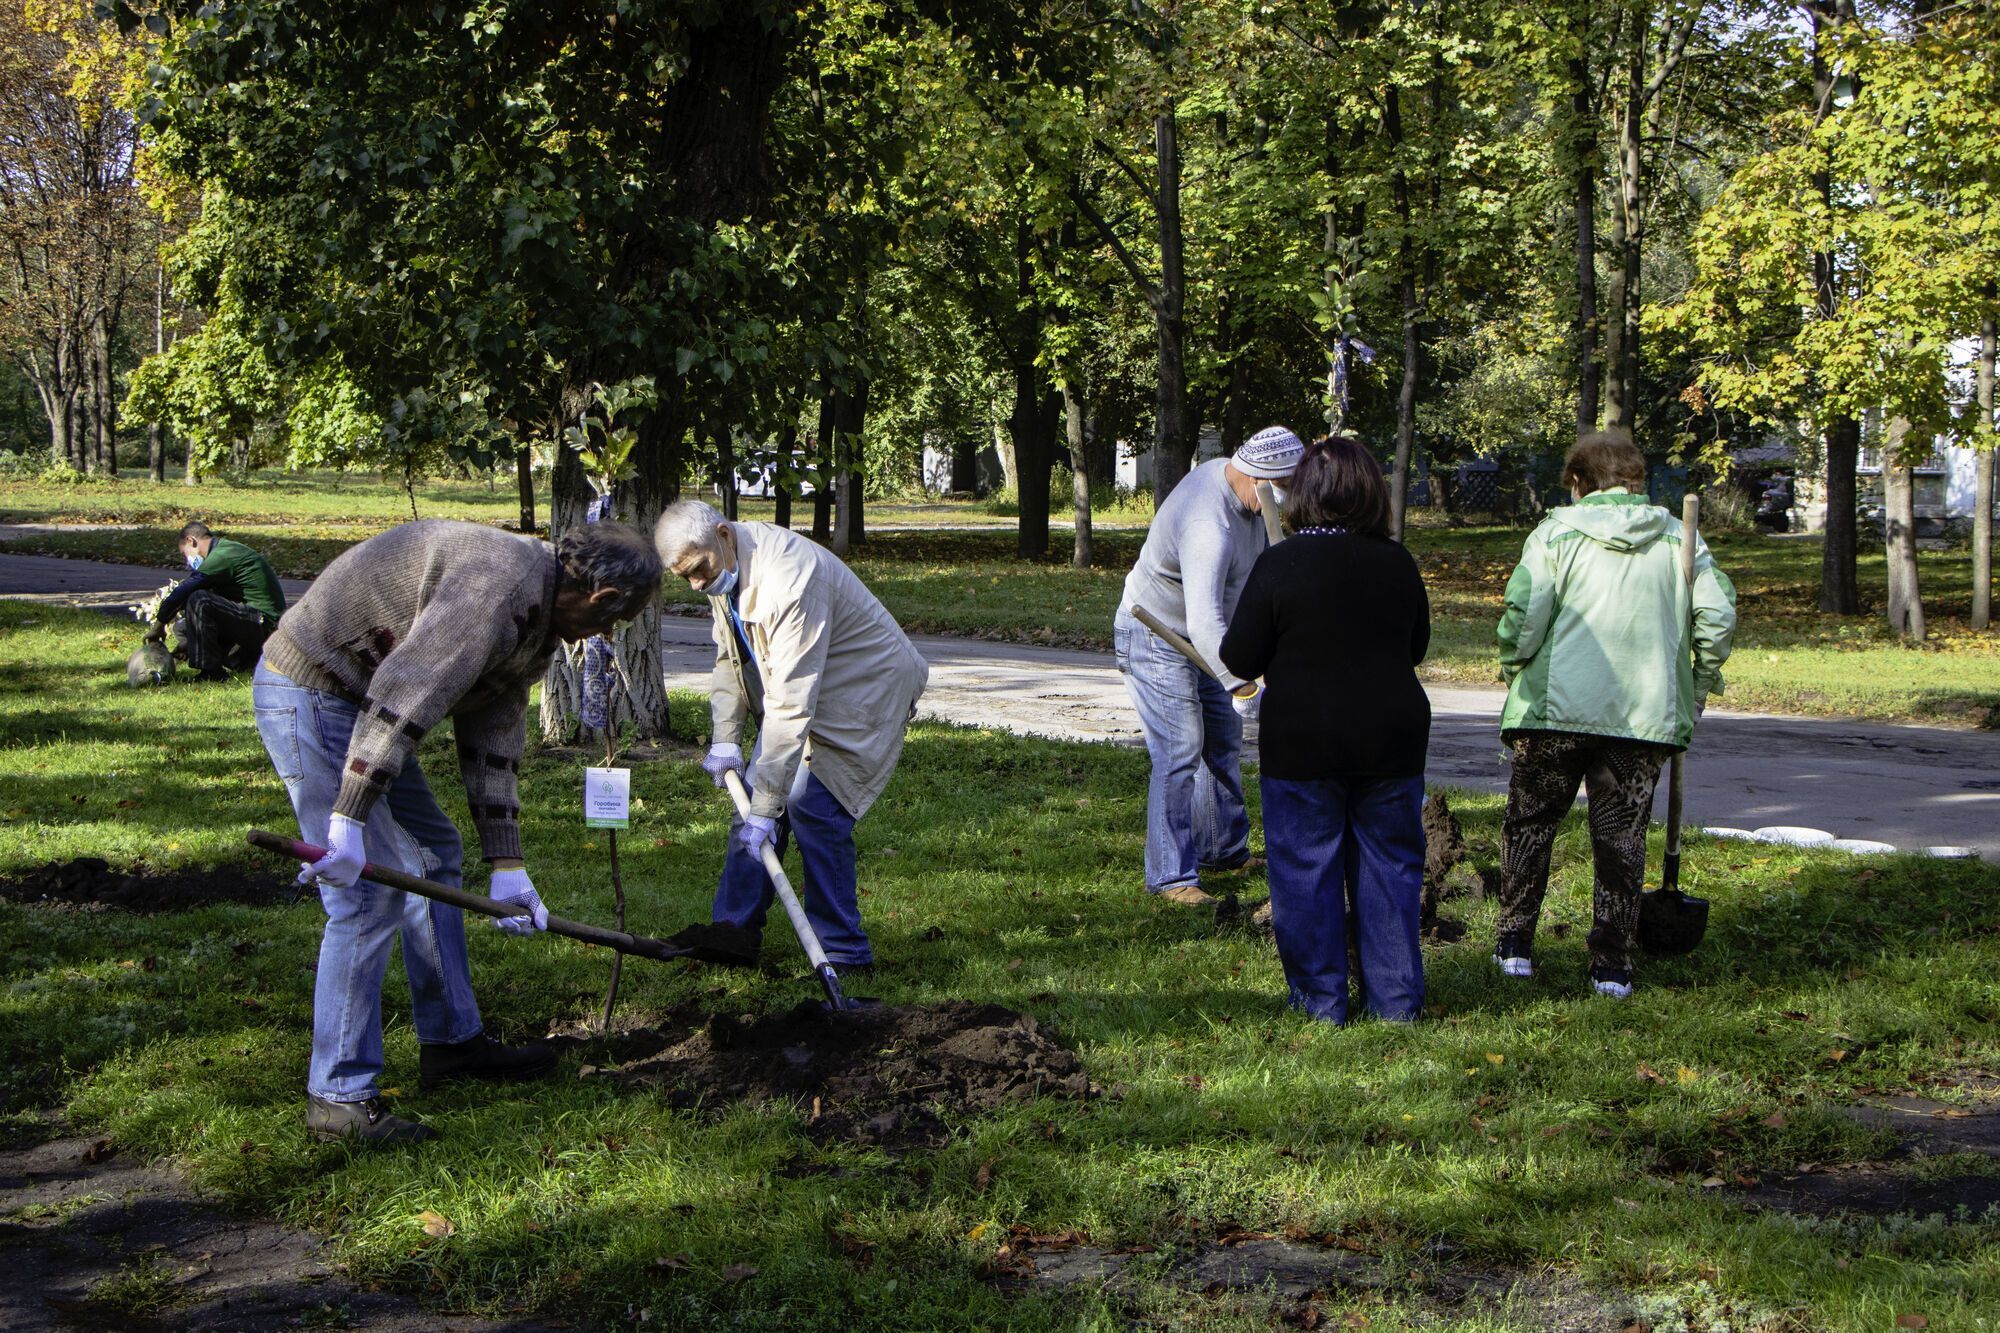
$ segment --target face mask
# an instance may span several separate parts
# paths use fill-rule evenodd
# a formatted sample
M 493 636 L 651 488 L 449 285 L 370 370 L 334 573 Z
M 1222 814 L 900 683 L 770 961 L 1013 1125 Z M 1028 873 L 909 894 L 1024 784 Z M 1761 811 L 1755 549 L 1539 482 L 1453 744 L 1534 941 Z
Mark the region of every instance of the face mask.
M 710 579 L 701 591 L 710 596 L 729 596 L 736 590 L 738 579 L 738 571 L 733 567 Z
M 204 557 L 199 554 L 192 554 L 185 557 L 189 570 L 198 572 L 203 562 Z

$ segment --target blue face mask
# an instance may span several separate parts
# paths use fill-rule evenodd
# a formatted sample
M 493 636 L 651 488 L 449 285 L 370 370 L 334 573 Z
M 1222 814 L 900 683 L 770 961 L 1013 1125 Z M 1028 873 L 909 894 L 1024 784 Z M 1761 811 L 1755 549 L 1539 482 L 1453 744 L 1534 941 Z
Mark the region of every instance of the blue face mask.
M 199 554 L 191 554 L 185 557 L 189 570 L 198 572 L 203 562 L 204 557 Z
M 738 579 L 738 570 L 733 567 L 710 579 L 701 591 L 708 595 L 728 597 L 736 590 Z

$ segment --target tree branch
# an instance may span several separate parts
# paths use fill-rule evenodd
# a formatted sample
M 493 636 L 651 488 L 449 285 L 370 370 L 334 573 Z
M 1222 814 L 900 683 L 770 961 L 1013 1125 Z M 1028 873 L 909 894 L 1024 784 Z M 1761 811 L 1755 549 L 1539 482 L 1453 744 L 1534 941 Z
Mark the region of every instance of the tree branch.
M 1131 277 L 1150 306 L 1158 307 L 1159 290 L 1156 284 L 1146 276 L 1121 239 L 1079 189 L 1072 184 L 1068 192 L 1082 217 L 1097 230 L 1120 263 Z

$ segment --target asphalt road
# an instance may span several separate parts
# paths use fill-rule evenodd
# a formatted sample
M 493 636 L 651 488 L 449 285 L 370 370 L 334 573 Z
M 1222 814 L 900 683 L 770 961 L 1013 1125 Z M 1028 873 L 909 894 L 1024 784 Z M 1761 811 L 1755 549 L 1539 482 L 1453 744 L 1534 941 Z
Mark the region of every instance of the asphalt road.
M 1936 845 L 1969 846 L 2000 862 L 2000 734 L 1711 711 L 1699 730 L 1687 762 L 1687 811 L 1691 823 L 1749 828 L 1798 824 L 1914 850 Z M 925 635 L 916 640 L 933 670 L 919 713 L 946 721 L 1067 739 L 1139 745 L 1138 723 L 1110 654 Z M 1497 734 L 1500 691 L 1430 684 L 1433 722 L 1427 777 L 1432 784 L 1502 792 L 1509 776 Z M 0 597 L 111 607 L 143 598 L 174 574 L 169 570 L 0 553 Z M 665 664 L 670 687 L 701 689 L 713 659 L 706 616 L 668 616 L 664 623 Z M 295 595 L 307 585 L 287 579 L 287 594 Z

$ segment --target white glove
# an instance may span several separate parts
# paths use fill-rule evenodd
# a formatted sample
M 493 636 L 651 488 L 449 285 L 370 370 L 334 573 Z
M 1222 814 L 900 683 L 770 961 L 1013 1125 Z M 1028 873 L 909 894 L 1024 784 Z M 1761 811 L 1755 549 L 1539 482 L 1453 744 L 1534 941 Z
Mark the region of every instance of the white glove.
M 740 775 L 746 773 L 746 766 L 740 745 L 735 743 L 717 743 L 712 745 L 701 765 L 717 789 L 726 789 L 726 774 L 733 771 Z
M 1231 693 L 1231 705 L 1244 721 L 1254 721 L 1259 717 L 1263 685 L 1256 684 L 1249 695 Z
M 496 902 L 520 908 L 523 914 L 494 920 L 495 927 L 509 934 L 528 935 L 547 928 L 548 914 L 524 867 L 492 871 L 488 895 Z
M 777 820 L 752 814 L 745 818 L 736 834 L 736 840 L 753 859 L 761 860 L 762 849 L 768 845 L 775 845 L 777 834 Z
M 326 886 L 341 889 L 352 887 L 359 878 L 366 861 L 364 842 L 365 824 L 336 812 L 330 819 L 327 854 L 318 861 L 304 865 L 297 882 L 302 885 L 310 884 L 316 880 Z

